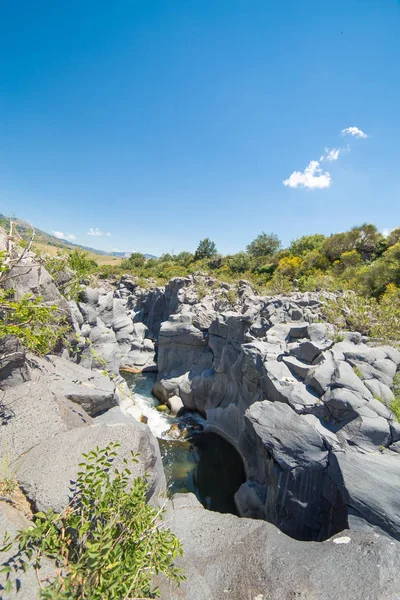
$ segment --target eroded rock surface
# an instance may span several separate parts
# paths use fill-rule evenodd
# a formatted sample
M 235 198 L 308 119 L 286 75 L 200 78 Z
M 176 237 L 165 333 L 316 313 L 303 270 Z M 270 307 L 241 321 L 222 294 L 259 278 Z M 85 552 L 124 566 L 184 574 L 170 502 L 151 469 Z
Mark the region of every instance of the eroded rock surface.
M 231 600 L 358 600 L 397 600 L 400 596 L 400 584 L 398 572 L 400 544 L 384 536 L 374 533 L 346 531 L 324 542 L 298 542 L 286 536 L 270 523 L 211 512 L 204 509 L 192 494 L 174 495 L 172 529 L 183 543 L 184 555 L 179 561 L 188 579 L 180 588 L 161 581 L 161 597 L 166 599 L 183 600 L 220 600 L 224 598 Z
M 243 456 L 248 480 L 237 493 L 236 502 L 241 514 L 269 520 L 294 537 L 312 540 L 324 539 L 346 527 L 378 526 L 391 535 L 400 539 L 400 524 L 394 519 L 380 519 L 379 487 L 360 484 L 373 478 L 390 462 L 391 478 L 400 474 L 400 428 L 389 408 L 394 377 L 400 363 L 400 352 L 386 346 L 371 348 L 358 333 L 348 333 L 338 342 L 331 326 L 321 322 L 321 307 L 327 295 L 314 293 L 294 293 L 286 297 L 261 297 L 244 280 L 236 290 L 227 284 L 218 284 L 209 277 L 195 275 L 171 280 L 165 288 L 141 289 L 133 279 L 123 278 L 114 293 L 98 294 L 89 291 L 85 307 L 79 305 L 81 319 L 75 323 L 81 335 L 91 335 L 94 329 L 105 326 L 116 338 L 119 331 L 126 331 L 117 341 L 122 363 L 142 369 L 158 367 L 158 379 L 153 392 L 160 401 L 198 411 L 207 418 L 206 430 L 216 432 L 232 443 Z M 350 478 L 343 470 L 342 455 L 359 467 Z M 399 512 L 394 497 L 388 493 L 384 509 L 393 513 Z M 374 457 L 373 463 L 367 461 L 369 455 Z

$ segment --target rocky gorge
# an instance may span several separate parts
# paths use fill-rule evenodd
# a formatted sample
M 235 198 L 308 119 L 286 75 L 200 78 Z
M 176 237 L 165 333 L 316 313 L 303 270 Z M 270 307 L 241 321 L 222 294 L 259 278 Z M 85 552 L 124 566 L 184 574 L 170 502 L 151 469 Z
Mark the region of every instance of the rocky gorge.
M 400 364 L 400 353 L 392 347 L 371 344 L 355 331 L 339 334 L 322 319 L 321 307 L 327 295 L 311 293 L 272 297 L 258 296 L 245 280 L 237 286 L 222 284 L 202 274 L 173 279 L 164 287 L 142 288 L 134 278 L 126 275 L 118 282 L 83 288 L 78 302 L 64 300 L 50 274 L 29 256 L 16 275 L 18 295 L 29 291 L 64 309 L 74 332 L 67 347 L 53 355 L 40 358 L 26 352 L 15 339 L 3 339 L 0 354 L 1 403 L 8 410 L 1 425 L 0 450 L 17 469 L 19 485 L 36 510 L 61 509 L 66 505 L 82 452 L 117 439 L 121 442 L 121 459 L 132 450 L 141 454 L 134 474 L 149 473 L 149 502 L 166 501 L 166 487 L 158 442 L 146 424 L 119 371 L 158 372 L 153 394 L 174 413 L 193 410 L 205 417 L 205 430 L 218 434 L 235 447 L 242 459 L 247 479 L 235 493 L 235 503 L 240 517 L 206 511 L 191 494 L 175 496 L 168 502 L 167 521 L 183 542 L 184 556 L 180 560 L 188 579 L 178 590 L 161 581 L 162 598 L 281 600 L 329 600 L 335 598 L 393 600 L 400 597 L 400 584 L 398 580 L 400 527 L 400 426 L 390 409 L 394 377 Z M 22 518 L 11 505 L 2 501 L 0 529 L 15 530 Z M 28 577 L 18 597 L 35 598 L 37 583 Z

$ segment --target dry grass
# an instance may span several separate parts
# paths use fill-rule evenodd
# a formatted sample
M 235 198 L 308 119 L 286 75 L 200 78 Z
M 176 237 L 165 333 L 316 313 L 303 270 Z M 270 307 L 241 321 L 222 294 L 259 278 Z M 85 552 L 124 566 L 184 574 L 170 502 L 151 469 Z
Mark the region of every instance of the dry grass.
M 48 244 L 38 242 L 33 244 L 32 249 L 35 252 L 39 254 L 47 254 L 53 257 L 57 255 L 61 249 L 61 251 L 67 250 L 67 248 L 62 246 L 58 247 Z M 99 266 L 106 265 L 119 266 L 123 259 L 119 257 L 117 257 L 110 255 L 99 255 L 91 252 L 87 252 L 90 258 L 96 261 Z

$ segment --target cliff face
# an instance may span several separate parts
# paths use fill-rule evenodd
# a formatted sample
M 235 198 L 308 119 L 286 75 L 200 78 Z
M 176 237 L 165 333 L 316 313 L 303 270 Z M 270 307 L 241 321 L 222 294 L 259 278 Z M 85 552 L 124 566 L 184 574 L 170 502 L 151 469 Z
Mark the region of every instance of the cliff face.
M 219 433 L 234 445 L 243 456 L 248 481 L 236 493 L 236 502 L 241 515 L 266 519 L 297 539 L 322 540 L 346 527 L 359 528 L 376 527 L 400 539 L 400 499 L 393 491 L 400 486 L 400 427 L 386 405 L 394 398 L 391 389 L 400 358 L 400 353 L 391 347 L 369 347 L 357 333 L 345 334 L 343 341 L 335 342 L 332 327 L 321 322 L 320 308 L 325 296 L 314 294 L 295 294 L 273 298 L 257 296 L 244 281 L 234 298 L 232 286 L 216 284 L 210 277 L 196 276 L 172 280 L 165 288 L 143 290 L 128 278 L 122 280 L 114 293 L 96 295 L 88 290 L 87 302 L 79 305 L 80 322 L 75 323 L 78 334 L 93 337 L 99 354 L 108 359 L 110 336 L 117 352 L 113 353 L 115 371 L 120 364 L 138 368 L 158 369 L 158 380 L 153 392 L 163 401 L 178 395 L 186 408 L 198 411 L 207 417 L 206 429 Z M 86 366 L 87 357 L 84 350 L 79 359 Z M 105 330 L 103 337 L 96 337 L 99 329 Z

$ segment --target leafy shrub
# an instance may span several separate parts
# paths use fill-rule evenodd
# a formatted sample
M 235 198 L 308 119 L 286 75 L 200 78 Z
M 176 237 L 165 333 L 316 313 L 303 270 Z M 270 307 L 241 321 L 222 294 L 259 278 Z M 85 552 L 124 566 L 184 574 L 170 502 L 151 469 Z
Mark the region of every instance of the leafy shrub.
M 294 278 L 299 273 L 302 261 L 301 257 L 295 256 L 289 256 L 281 259 L 278 265 L 277 270 L 282 276 L 290 278 Z
M 53 350 L 57 342 L 68 331 L 68 326 L 62 322 L 63 320 L 56 305 L 50 306 L 43 304 L 41 296 L 35 298 L 30 294 L 26 294 L 18 301 L 13 298 L 13 290 L 6 290 L 0 289 L 0 338 L 4 338 L 8 336 L 14 336 L 18 338 L 25 347 L 39 354 L 45 354 Z
M 7 574 L 6 590 L 10 591 L 17 583 L 13 576 L 22 563 L 24 571 L 32 567 L 39 570 L 43 557 L 53 559 L 57 567 L 57 574 L 53 580 L 47 580 L 47 585 L 41 589 L 41 598 L 50 600 L 118 600 L 136 598 L 153 598 L 159 596 L 159 591 L 151 588 L 154 575 L 161 573 L 178 583 L 184 579 L 181 570 L 174 566 L 174 559 L 182 554 L 180 542 L 161 522 L 162 510 L 153 509 L 146 501 L 146 480 L 142 477 L 135 478 L 129 490 L 130 469 L 126 458 L 122 470 L 111 469 L 119 444 L 115 442 L 102 449 L 97 448 L 82 457 L 86 460 L 77 476 L 77 490 L 72 501 L 60 515 L 52 511 L 35 513 L 33 525 L 18 533 L 14 541 L 18 543 L 19 551 L 1 570 Z M 3 551 L 11 549 L 12 542 L 6 536 Z M 132 462 L 138 461 L 132 452 Z
M 248 245 L 246 249 L 248 253 L 255 257 L 262 257 L 269 256 L 275 253 L 280 248 L 281 243 L 278 237 L 275 233 L 268 233 L 262 232 L 259 236 Z
M 370 336 L 386 343 L 393 344 L 400 340 L 400 291 L 393 287 L 389 289 L 380 302 L 375 298 L 367 298 L 351 293 L 346 293 L 341 297 L 326 302 L 322 308 L 325 319 L 340 329 L 346 330 L 357 331 L 365 335 Z
M 281 294 L 285 295 L 291 293 L 293 290 L 293 283 L 289 277 L 285 276 L 278 272 L 275 272 L 272 278 L 266 285 L 266 289 L 268 294 Z
M 67 263 L 68 267 L 72 269 L 80 277 L 85 277 L 97 270 L 98 266 L 95 260 L 92 259 L 87 252 L 77 249 L 70 252 L 67 257 Z
M 315 234 L 311 235 L 306 235 L 292 241 L 288 249 L 291 255 L 296 256 L 302 256 L 307 253 L 317 251 L 321 248 L 322 244 L 325 239 L 325 236 L 321 234 Z
M 322 254 L 317 250 L 313 250 L 308 252 L 302 256 L 301 271 L 302 274 L 310 274 L 314 271 L 324 271 L 328 269 L 330 265 L 329 260 Z
M 250 269 L 252 263 L 252 259 L 250 255 L 244 252 L 239 252 L 238 254 L 232 255 L 226 257 L 224 262 L 226 263 L 231 272 L 235 274 L 238 273 L 243 273 Z
M 400 372 L 397 372 L 394 378 L 393 383 L 393 389 L 392 389 L 394 396 L 394 400 L 390 403 L 389 407 L 393 413 L 397 421 L 400 422 Z

